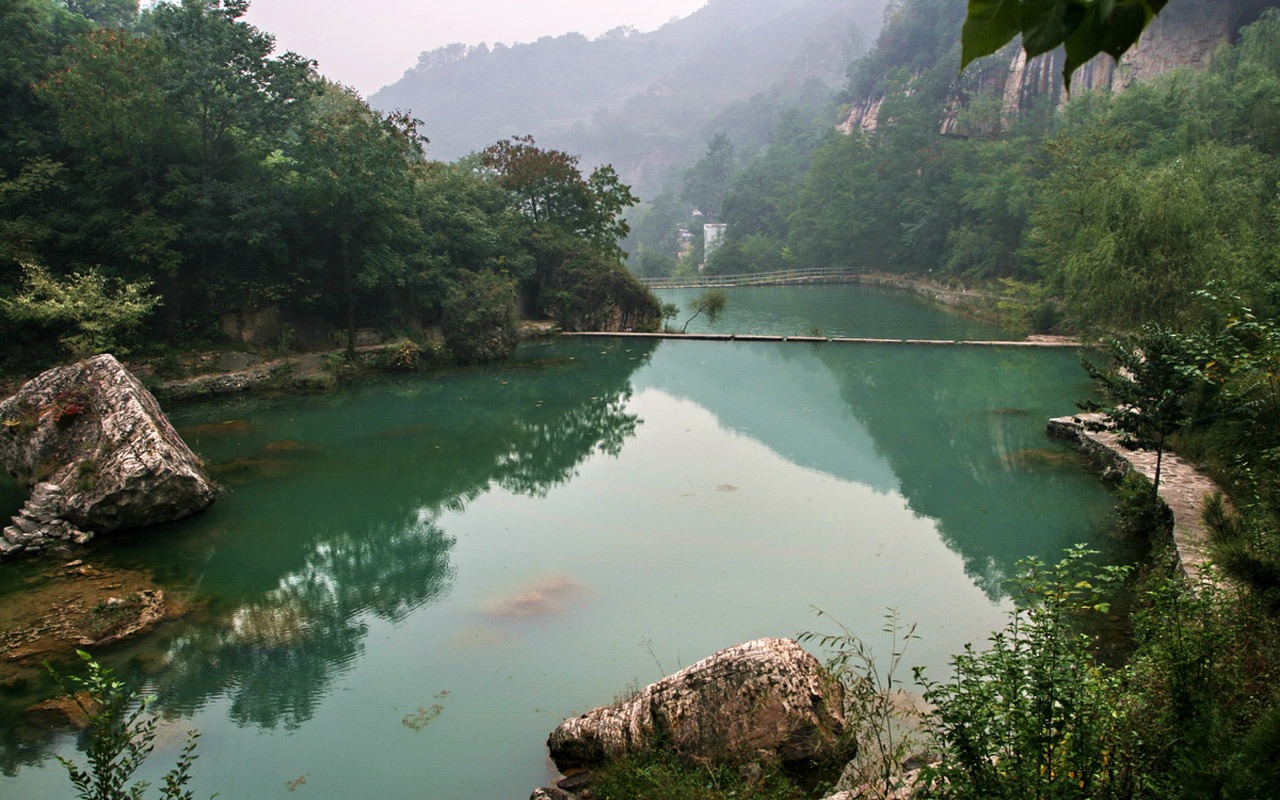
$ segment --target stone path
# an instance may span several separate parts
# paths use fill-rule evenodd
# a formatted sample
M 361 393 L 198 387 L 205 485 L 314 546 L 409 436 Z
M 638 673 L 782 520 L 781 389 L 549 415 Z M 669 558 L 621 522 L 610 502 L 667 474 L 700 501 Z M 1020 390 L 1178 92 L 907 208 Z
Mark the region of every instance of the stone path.
M 1173 538 L 1180 565 L 1187 578 L 1194 584 L 1204 581 L 1219 584 L 1213 573 L 1204 569 L 1208 560 L 1208 533 L 1202 521 L 1206 498 L 1223 491 L 1214 482 L 1176 454 L 1166 451 L 1162 459 L 1159 495 L 1172 512 L 1174 520 Z M 1156 457 L 1154 451 L 1129 449 L 1120 444 L 1120 435 L 1110 431 L 1090 431 L 1085 424 L 1103 419 L 1103 414 L 1081 414 L 1049 420 L 1047 428 L 1052 435 L 1071 440 L 1086 453 L 1100 456 L 1116 464 L 1126 471 L 1135 470 L 1151 480 L 1155 477 Z

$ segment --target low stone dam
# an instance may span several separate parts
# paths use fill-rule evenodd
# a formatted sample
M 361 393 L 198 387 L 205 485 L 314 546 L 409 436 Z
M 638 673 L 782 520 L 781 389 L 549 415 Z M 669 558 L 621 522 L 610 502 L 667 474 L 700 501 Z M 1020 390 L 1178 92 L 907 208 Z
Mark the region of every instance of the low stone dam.
M 1064 337 L 1044 336 L 1032 337 L 1022 340 L 972 340 L 896 338 L 838 337 L 796 335 L 795 336 L 658 332 L 653 333 L 633 332 L 561 332 L 561 336 L 582 337 L 603 337 L 649 339 L 677 339 L 707 341 L 826 343 L 863 344 L 892 344 L 938 346 L 999 347 L 1072 348 L 1081 347 L 1081 341 Z

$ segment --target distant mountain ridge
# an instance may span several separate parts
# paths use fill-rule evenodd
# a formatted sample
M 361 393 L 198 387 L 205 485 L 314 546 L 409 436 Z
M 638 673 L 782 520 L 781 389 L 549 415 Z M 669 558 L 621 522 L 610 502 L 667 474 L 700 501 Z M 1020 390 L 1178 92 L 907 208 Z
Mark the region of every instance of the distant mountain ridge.
M 382 109 L 407 109 L 426 122 L 430 156 L 451 161 L 508 136 L 532 133 L 540 144 L 579 154 L 585 167 L 609 162 L 642 192 L 659 186 L 672 167 L 693 161 L 717 126 L 717 119 L 731 106 L 765 94 L 782 100 L 791 93 L 812 97 L 841 87 L 855 47 L 870 45 L 882 18 L 884 0 L 712 0 L 700 10 L 648 33 L 618 28 L 592 40 L 575 33 L 512 46 L 451 45 L 425 53 L 402 79 L 372 95 L 369 102 Z

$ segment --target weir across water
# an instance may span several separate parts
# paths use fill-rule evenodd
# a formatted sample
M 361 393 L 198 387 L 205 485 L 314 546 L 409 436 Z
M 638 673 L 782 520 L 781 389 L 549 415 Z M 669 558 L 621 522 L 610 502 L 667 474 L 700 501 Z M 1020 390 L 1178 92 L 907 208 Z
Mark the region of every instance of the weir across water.
M 561 336 L 655 339 L 678 339 L 711 341 L 826 343 L 865 344 L 893 344 L 939 346 L 1067 348 L 1078 348 L 1082 343 L 1076 339 L 1048 336 L 1034 337 L 1023 340 L 968 340 L 901 338 L 836 337 L 796 335 L 788 336 L 741 334 L 682 333 L 668 332 L 561 332 Z

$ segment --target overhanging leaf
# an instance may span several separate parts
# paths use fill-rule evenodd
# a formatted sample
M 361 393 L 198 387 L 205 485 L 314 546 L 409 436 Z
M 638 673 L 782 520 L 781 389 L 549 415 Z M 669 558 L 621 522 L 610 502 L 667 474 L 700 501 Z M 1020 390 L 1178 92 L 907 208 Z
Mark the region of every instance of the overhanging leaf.
M 1086 9 L 1081 3 L 1070 0 L 1026 0 L 1021 5 L 1021 25 L 1023 47 L 1029 59 L 1054 49 L 1063 43 L 1076 29 L 1084 19 Z
M 1139 3 L 1129 3 L 1117 7 L 1105 23 L 1100 44 L 1100 49 L 1117 60 L 1131 47 L 1136 43 L 1148 22 L 1147 10 Z
M 1020 32 L 1020 0 L 969 0 L 968 14 L 961 33 L 962 53 L 961 70 L 975 59 L 995 53 Z
M 1103 43 L 1105 36 L 1104 25 L 1101 14 L 1100 4 L 1089 8 L 1084 18 L 1073 34 L 1064 41 L 1065 59 L 1063 69 L 1063 79 L 1065 88 L 1070 91 L 1072 74 L 1079 68 L 1103 51 Z

